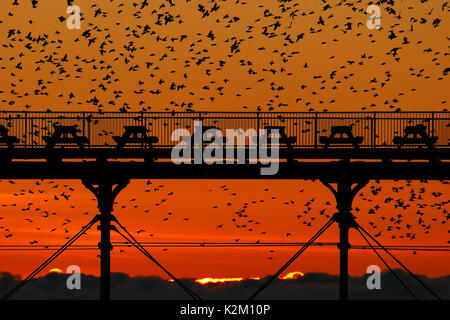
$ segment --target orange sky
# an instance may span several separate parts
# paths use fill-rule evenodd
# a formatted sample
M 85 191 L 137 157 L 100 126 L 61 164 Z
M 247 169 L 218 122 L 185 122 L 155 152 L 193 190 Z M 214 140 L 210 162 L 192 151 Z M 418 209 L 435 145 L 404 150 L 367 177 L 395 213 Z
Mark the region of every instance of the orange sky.
M 135 180 L 118 196 L 114 214 L 139 241 L 170 242 L 233 242 L 237 239 L 241 242 L 284 242 L 307 241 L 328 219 L 323 215 L 335 213 L 335 204 L 329 191 L 319 182 L 287 180 L 249 181 L 154 180 L 149 186 L 146 181 Z M 3 240 L 0 244 L 24 244 L 37 239 L 40 244 L 62 244 L 66 237 L 74 234 L 96 214 L 96 205 L 91 194 L 77 181 L 58 181 L 51 183 L 45 179 L 38 187 L 33 181 L 12 184 L 6 180 L 0 183 L 3 207 L 1 225 L 10 229 L 14 236 Z M 371 186 L 381 187 L 373 182 L 362 191 L 363 195 L 355 200 L 354 207 L 358 222 L 374 235 L 383 230 L 378 240 L 387 245 L 447 245 L 448 233 L 444 210 L 448 210 L 448 195 L 434 196 L 433 192 L 448 191 L 448 186 L 438 182 L 425 183 L 413 182 L 408 186 L 400 182 L 386 182 L 382 184 L 382 191 L 373 196 Z M 147 248 L 150 252 L 168 268 L 181 276 L 194 277 L 212 276 L 221 277 L 263 276 L 274 272 L 299 249 L 294 247 L 258 248 L 199 248 Z M 288 269 L 291 271 L 338 273 L 338 249 L 333 247 L 313 247 Z M 447 275 L 450 260 L 446 252 L 426 253 L 398 252 L 398 257 L 415 271 L 433 276 Z M 126 272 L 135 275 L 163 274 L 133 248 L 115 248 L 112 252 L 112 270 Z M 14 251 L 14 259 L 10 259 L 12 252 L 0 251 L 4 270 L 25 273 L 49 255 L 50 251 Z M 98 274 L 98 260 L 96 251 L 68 251 L 47 268 L 57 267 L 63 270 L 69 265 L 77 263 L 85 273 Z M 369 264 L 381 264 L 370 250 L 355 250 L 351 251 L 350 273 L 362 275 Z M 80 239 L 77 244 L 96 244 L 99 240 L 99 231 L 93 230 Z M 319 241 L 337 242 L 337 225 L 333 225 Z M 425 233 L 426 229 L 418 225 L 418 210 L 425 213 L 423 217 L 425 225 L 431 225 L 430 233 Z M 353 245 L 365 244 L 359 234 L 353 229 L 350 240 Z M 397 198 L 412 206 L 406 209 L 395 207 Z M 408 201 L 412 190 L 424 199 L 413 202 Z M 401 223 L 386 221 L 391 217 L 397 218 L 398 213 L 403 216 Z M 410 240 L 404 237 L 410 231 L 416 234 L 416 239 Z M 367 213 L 378 204 L 380 208 L 375 215 Z M 246 217 L 239 217 L 237 213 L 245 207 L 246 202 L 247 207 L 243 213 Z M 70 195 L 69 201 L 60 196 L 63 192 Z M 122 241 L 119 235 L 113 235 L 112 241 Z M 70 219 L 72 223 L 62 226 L 65 219 Z M 396 199 L 385 204 L 384 200 L 389 197 Z M 397 194 L 393 188 L 404 186 Z M 45 219 L 43 211 L 47 211 L 51 214 Z M 389 225 L 393 226 L 394 231 L 386 231 Z M 412 225 L 411 230 L 406 230 L 406 224 Z M 312 207 L 309 213 L 304 205 Z M 47 190 L 43 195 L 37 190 Z M 426 192 L 419 193 L 423 186 Z M 309 227 L 304 224 L 309 222 L 313 225 Z M 245 224 L 249 227 L 237 228 Z M 377 228 L 371 227 L 371 221 Z M 288 231 L 293 236 L 287 237 Z
M 337 6 L 341 1 L 327 1 L 333 8 L 323 11 L 321 1 L 303 1 L 295 7 L 289 3 L 283 13 L 275 1 L 237 3 L 219 1 L 221 9 L 202 19 L 196 3 L 180 1 L 170 8 L 167 1 L 151 1 L 152 5 L 140 11 L 130 3 L 117 1 L 96 2 L 79 0 L 75 2 L 85 15 L 81 30 L 70 30 L 57 17 L 65 17 L 66 1 L 41 1 L 36 9 L 21 1 L 20 6 L 11 6 L 8 1 L 3 2 L 0 16 L 4 47 L 0 48 L 5 68 L 0 70 L 0 81 L 3 92 L 0 96 L 4 103 L 3 109 L 22 110 L 29 105 L 28 110 L 96 110 L 97 106 L 88 101 L 96 97 L 104 110 L 118 110 L 126 103 L 130 110 L 139 110 L 144 107 L 153 111 L 186 109 L 180 105 L 192 102 L 194 110 L 255 110 L 258 106 L 267 111 L 271 106 L 277 111 L 306 111 L 311 107 L 317 110 L 360 110 L 363 106 L 370 110 L 393 110 L 389 106 L 400 107 L 405 110 L 442 110 L 448 100 L 448 80 L 442 74 L 448 65 L 447 40 L 448 21 L 444 19 L 445 13 L 441 8 L 444 1 L 397 1 L 394 8 L 401 18 L 385 12 L 389 7 L 382 5 L 382 30 L 369 30 L 365 25 L 367 4 L 362 3 L 353 8 L 346 5 Z M 156 26 L 157 14 L 168 15 L 173 15 L 175 22 Z M 34 39 L 48 37 L 47 42 L 32 43 L 30 48 L 25 47 L 29 31 Z M 262 34 L 265 29 L 272 32 L 276 21 L 281 24 L 270 38 Z M 398 61 L 386 52 L 399 46 Z M 231 54 L 231 44 L 240 40 L 239 52 Z M 177 90 L 169 90 L 172 84 L 186 86 Z M 352 29 L 344 33 L 347 22 L 352 23 Z M 437 28 L 431 25 L 436 19 L 441 20 Z M 318 24 L 319 16 L 325 21 L 323 26 Z M 236 22 L 228 23 L 234 16 L 240 18 Z M 93 18 L 99 7 L 102 13 Z M 388 39 L 392 30 L 396 38 Z M 7 38 L 10 29 L 16 33 Z M 146 24 L 150 30 L 143 35 Z M 38 96 L 33 93 L 36 88 L 40 90 Z M 294 42 L 285 40 L 288 34 Z M 213 4 L 205 1 L 207 9 Z M 211 30 L 214 40 L 207 36 Z M 293 20 L 290 16 L 293 12 L 297 15 Z M 420 21 L 412 24 L 412 17 Z M 410 44 L 403 44 L 405 36 Z M 21 61 L 21 69 L 14 68 Z M 149 94 L 159 89 L 160 94 Z M 137 71 L 128 71 L 138 65 Z M 100 47 L 107 53 L 100 54 Z M 249 69 L 257 73 L 249 75 Z M 71 92 L 75 98 L 68 99 Z M 303 33 L 303 38 L 295 41 Z
M 188 103 L 193 103 L 193 110 L 237 111 L 250 110 L 302 111 L 327 109 L 331 111 L 388 110 L 442 110 L 447 107 L 449 82 L 442 72 L 449 64 L 447 33 L 449 26 L 442 8 L 444 1 L 396 1 L 395 9 L 402 17 L 386 14 L 383 4 L 382 31 L 370 30 L 365 27 L 367 1 L 357 4 L 356 11 L 347 6 L 336 6 L 340 1 L 327 1 L 333 8 L 323 11 L 322 1 L 302 1 L 282 12 L 276 1 L 218 2 L 221 9 L 202 19 L 196 3 L 179 1 L 172 7 L 165 1 L 157 1 L 134 16 L 137 10 L 129 1 L 100 1 L 102 13 L 94 19 L 96 1 L 76 0 L 85 15 L 81 30 L 68 30 L 57 18 L 66 15 L 66 1 L 41 1 L 35 10 L 28 1 L 19 1 L 19 6 L 11 6 L 12 0 L 0 3 L 0 68 L 0 101 L 4 110 L 26 110 L 96 111 L 91 99 L 97 98 L 103 110 L 117 111 L 124 106 L 134 111 L 185 110 Z M 318 213 L 324 208 L 332 215 L 335 205 L 329 191 L 318 182 L 302 181 L 155 181 L 149 187 L 145 181 L 135 181 L 118 196 L 115 213 L 122 223 L 141 241 L 274 241 L 306 241 L 327 221 Z M 0 244 L 25 244 L 37 239 L 40 244 L 62 244 L 66 236 L 72 235 L 96 213 L 96 205 L 91 194 L 77 181 L 57 181 L 57 190 L 47 180 L 37 187 L 36 181 L 1 181 L 0 186 L 1 203 Z M 385 244 L 446 245 L 448 240 L 448 225 L 443 223 L 448 205 L 434 205 L 448 200 L 449 185 L 438 182 L 427 183 L 383 182 L 381 192 L 370 202 L 358 198 L 353 205 L 361 210 L 357 214 L 359 222 L 374 233 L 384 230 L 378 240 Z M 275 272 L 298 248 L 255 248 L 232 249 L 200 248 L 149 249 L 162 264 L 179 277 L 239 277 L 262 276 Z M 309 250 L 286 271 L 338 273 L 337 247 L 315 248 Z M 448 275 L 450 260 L 448 253 L 399 252 L 398 257 L 415 272 L 435 276 Z M 0 251 L 0 270 L 25 275 L 49 255 L 49 251 Z M 144 275 L 161 274 L 159 270 L 132 248 L 126 248 L 122 255 L 117 247 L 112 253 L 112 270 Z M 47 268 L 57 267 L 63 270 L 70 264 L 78 264 L 84 273 L 99 274 L 97 251 L 69 251 Z M 350 274 L 362 275 L 369 264 L 382 264 L 370 251 L 352 250 L 350 254 Z M 421 187 L 427 188 L 422 198 L 405 211 L 383 202 L 388 196 L 408 202 L 411 188 L 418 193 Z M 248 216 L 240 224 L 260 223 L 251 228 L 236 228 L 232 220 L 246 201 Z M 391 217 L 402 213 L 401 231 L 388 232 L 381 216 Z M 426 225 L 431 224 L 431 234 L 426 234 L 418 224 L 417 204 L 426 204 L 424 219 Z M 159 26 L 154 24 L 158 17 L 153 10 L 163 15 L 173 14 L 175 22 Z M 25 47 L 29 31 L 33 38 L 48 35 L 48 44 L 32 43 L 31 49 Z M 79 244 L 97 244 L 99 237 L 98 230 L 92 230 Z M 417 238 L 413 241 L 397 237 L 405 234 L 408 222 Z M 305 210 L 305 203 L 313 198 L 312 211 L 299 220 L 296 215 Z M 337 241 L 336 225 L 320 241 Z M 364 244 L 358 233 L 351 231 L 351 244 Z M 303 32 L 304 38 L 287 46 L 286 36 L 291 33 L 291 40 Z M 137 37 L 132 33 L 141 34 L 146 23 L 155 33 Z M 386 52 L 400 46 L 399 62 Z M 230 56 L 230 45 L 240 39 L 239 51 Z M 81 34 L 89 29 L 94 42 L 91 46 Z M 278 35 L 269 38 L 261 34 L 265 26 Z M 381 207 L 376 215 L 369 215 L 368 210 L 377 204 Z M 415 22 L 411 31 L 411 17 L 426 19 L 426 23 Z M 399 194 L 392 192 L 392 185 L 405 187 Z M 45 218 L 39 212 L 44 210 L 58 213 Z M 177 90 L 170 90 L 171 83 L 186 86 Z M 68 200 L 60 199 L 63 190 L 72 196 Z M 104 40 L 106 53 L 102 56 L 98 50 Z M 345 23 L 353 22 L 352 29 L 344 33 Z M 312 216 L 316 218 L 310 228 L 304 225 Z M 326 21 L 324 26 L 316 24 L 320 16 Z M 291 19 L 289 14 L 298 9 L 297 18 Z M 72 221 L 68 226 L 60 227 L 66 218 Z M 366 195 L 370 194 L 370 185 L 361 191 Z M 213 7 L 210 1 L 201 1 L 208 8 Z M 442 20 L 436 28 L 431 23 L 437 19 Z M 390 30 L 398 37 L 389 40 Z M 15 34 L 7 38 L 10 29 L 15 29 Z M 369 222 L 374 222 L 378 229 L 371 229 Z M 124 46 L 137 49 L 133 52 L 125 50 Z M 440 197 L 433 196 L 431 192 L 442 192 Z M 275 21 L 282 25 L 273 31 Z M 206 37 L 211 30 L 215 40 Z M 138 64 L 138 71 L 128 70 Z M 161 90 L 157 96 L 148 92 Z M 402 45 L 405 36 L 410 43 Z M 226 183 L 228 190 L 218 188 Z M 180 35 L 188 36 L 181 42 Z M 158 36 L 168 40 L 157 41 Z M 164 185 L 155 191 L 154 186 Z

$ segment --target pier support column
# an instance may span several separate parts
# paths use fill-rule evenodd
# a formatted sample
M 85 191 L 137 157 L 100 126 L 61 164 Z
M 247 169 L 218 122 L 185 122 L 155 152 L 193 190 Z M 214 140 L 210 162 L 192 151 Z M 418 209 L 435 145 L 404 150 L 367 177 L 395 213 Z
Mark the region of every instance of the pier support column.
M 112 248 L 110 240 L 111 222 L 114 201 L 117 196 L 129 183 L 130 179 L 119 179 L 115 180 L 105 179 L 91 179 L 87 178 L 82 180 L 83 185 L 93 193 L 97 200 L 100 213 L 100 224 L 98 228 L 101 232 L 101 239 L 99 244 L 101 264 L 100 273 L 100 300 L 110 300 L 110 252 Z
M 354 220 L 355 218 L 351 212 L 353 199 L 362 188 L 367 185 L 368 180 L 359 181 L 357 182 L 346 179 L 343 179 L 336 182 L 337 189 L 332 187 L 329 182 L 322 180 L 320 181 L 330 190 L 331 190 L 336 200 L 338 212 L 334 217 L 339 226 L 339 230 L 340 230 L 338 247 L 340 251 L 340 285 L 339 300 L 348 300 L 348 251 L 351 247 L 349 241 L 349 229 L 355 226 Z M 352 187 L 353 183 L 357 186 Z

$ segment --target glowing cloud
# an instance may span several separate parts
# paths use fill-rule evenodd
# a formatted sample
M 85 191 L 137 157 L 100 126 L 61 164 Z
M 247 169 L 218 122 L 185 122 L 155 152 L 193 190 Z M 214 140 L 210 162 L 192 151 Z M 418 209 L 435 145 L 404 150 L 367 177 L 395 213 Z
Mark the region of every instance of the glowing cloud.
M 224 278 L 217 278 L 205 277 L 207 278 L 196 279 L 195 282 L 205 285 L 210 283 L 214 283 L 237 282 L 248 280 L 261 280 L 261 277 L 250 277 L 246 278 L 242 277 Z M 305 275 L 301 272 L 292 272 L 280 279 L 296 279 Z M 174 280 L 172 279 L 168 279 L 169 282 L 174 282 Z
M 280 279 L 283 279 L 281 280 L 293 279 L 297 279 L 304 276 L 305 275 L 301 272 L 297 271 L 289 273 Z
M 253 277 L 245 278 L 241 277 L 227 278 L 211 278 L 207 277 L 209 278 L 204 278 L 195 280 L 195 282 L 199 283 L 203 285 L 210 283 L 218 283 L 233 282 L 237 282 L 247 280 L 259 280 L 262 278 L 258 277 Z
M 237 278 L 208 278 L 198 279 L 194 281 L 201 284 L 215 283 L 234 282 L 242 281 L 245 279 L 241 277 Z

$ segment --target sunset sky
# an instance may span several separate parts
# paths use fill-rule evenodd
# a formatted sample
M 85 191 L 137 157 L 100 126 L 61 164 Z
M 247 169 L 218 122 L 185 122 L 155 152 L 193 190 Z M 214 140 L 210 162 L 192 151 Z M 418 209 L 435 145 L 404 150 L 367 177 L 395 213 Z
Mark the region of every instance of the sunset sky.
M 382 2 L 381 30 L 371 30 L 366 27 L 368 1 L 250 1 L 151 1 L 141 9 L 141 1 L 108 1 L 74 0 L 84 14 L 80 30 L 69 30 L 61 17 L 68 18 L 66 0 L 40 0 L 34 9 L 29 0 L 9 0 L 0 2 L 0 109 L 14 111 L 120 111 L 184 111 L 188 109 L 198 111 L 381 111 L 446 110 L 449 98 L 448 55 L 449 6 L 444 1 L 396 0 L 394 7 Z M 181 180 L 134 180 L 118 196 L 113 214 L 141 242 L 305 242 L 336 212 L 333 196 L 319 181 L 287 180 Z M 49 245 L 62 244 L 89 222 L 98 211 L 92 194 L 78 181 L 4 181 L 0 181 L 0 245 L 41 244 Z M 449 245 L 449 185 L 445 182 L 371 181 L 354 200 L 353 213 L 364 227 L 386 245 Z M 147 248 L 162 264 L 178 277 L 206 278 L 263 277 L 277 271 L 300 247 L 178 248 Z M 448 252 L 394 251 L 399 259 L 416 273 L 434 277 L 449 275 L 450 259 Z M 339 252 L 336 246 L 311 247 L 287 271 L 339 273 Z M 133 248 L 114 247 L 111 257 L 111 271 L 137 275 L 166 275 Z M 22 251 L 0 250 L 0 270 L 24 277 L 49 256 L 51 251 Z M 98 250 L 66 251 L 42 273 L 56 267 L 64 271 L 70 265 L 78 265 L 83 273 L 99 275 Z M 367 266 L 374 264 L 384 267 L 372 251 L 355 249 L 350 251 L 350 275 L 365 275 Z M 100 238 L 95 227 L 75 243 L 96 245 Z M 334 242 L 338 240 L 337 225 L 333 225 L 318 242 Z M 351 245 L 366 245 L 355 230 L 350 230 Z M 113 233 L 111 241 L 122 241 L 119 235 Z

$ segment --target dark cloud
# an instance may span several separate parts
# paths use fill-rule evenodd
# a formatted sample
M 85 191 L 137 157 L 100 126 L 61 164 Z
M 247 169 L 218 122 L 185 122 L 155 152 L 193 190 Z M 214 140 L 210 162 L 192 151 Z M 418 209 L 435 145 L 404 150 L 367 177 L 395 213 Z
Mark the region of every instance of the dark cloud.
M 276 280 L 257 298 L 262 299 L 281 300 L 316 299 L 337 299 L 339 290 L 339 277 L 323 273 L 310 273 L 301 278 L 293 280 Z M 82 275 L 81 282 L 82 290 L 67 290 L 66 281 L 69 275 L 52 273 L 31 281 L 15 295 L 12 299 L 98 299 L 99 293 L 99 278 L 94 276 Z M 174 283 L 157 277 L 131 277 L 124 273 L 112 273 L 111 278 L 111 295 L 113 299 L 174 299 L 181 300 L 191 298 Z M 350 299 L 359 299 L 370 300 L 374 299 L 397 300 L 412 299 L 409 294 L 391 273 L 381 273 L 381 290 L 369 290 L 366 286 L 367 276 L 359 277 L 349 277 L 349 293 Z M 223 299 L 248 299 L 268 278 L 259 280 L 249 280 L 238 282 L 202 285 L 197 283 L 192 279 L 182 279 L 182 281 L 190 287 L 204 299 L 218 300 Z M 444 299 L 450 299 L 450 276 L 435 278 L 430 278 L 423 276 L 417 276 Z M 430 299 L 434 298 L 415 280 L 404 272 L 397 270 L 395 271 L 410 289 L 421 299 Z M 0 295 L 3 295 L 16 284 L 20 279 L 8 273 L 0 273 Z

